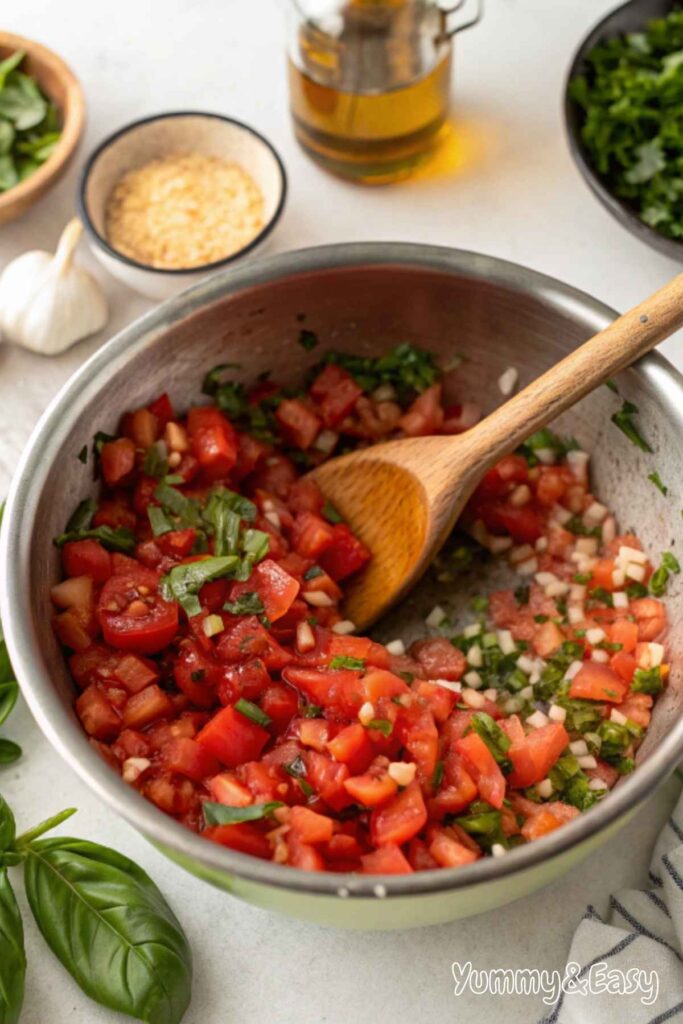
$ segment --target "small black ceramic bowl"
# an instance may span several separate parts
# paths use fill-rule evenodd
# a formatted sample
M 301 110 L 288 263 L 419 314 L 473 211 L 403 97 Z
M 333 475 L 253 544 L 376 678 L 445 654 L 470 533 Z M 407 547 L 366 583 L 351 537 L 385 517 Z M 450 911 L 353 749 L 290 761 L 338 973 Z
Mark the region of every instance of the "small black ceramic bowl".
M 664 254 L 679 261 L 683 261 L 683 243 L 666 237 L 642 221 L 635 210 L 626 203 L 613 195 L 595 169 L 581 139 L 582 111 L 569 95 L 569 82 L 586 70 L 586 57 L 595 46 L 617 36 L 627 33 L 640 31 L 651 20 L 665 16 L 678 4 L 672 0 L 630 0 L 601 20 L 583 41 L 576 52 L 569 70 L 565 90 L 564 110 L 566 127 L 571 153 L 585 181 L 604 207 L 637 238 Z

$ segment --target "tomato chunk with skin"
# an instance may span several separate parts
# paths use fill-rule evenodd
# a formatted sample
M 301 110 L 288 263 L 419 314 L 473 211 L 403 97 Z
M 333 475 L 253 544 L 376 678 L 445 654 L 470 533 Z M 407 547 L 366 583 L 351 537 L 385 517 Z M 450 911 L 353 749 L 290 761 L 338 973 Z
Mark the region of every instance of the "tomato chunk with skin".
M 368 874 L 405 874 L 412 873 L 413 869 L 399 847 L 394 844 L 388 844 L 383 847 L 361 856 L 361 873 Z
M 543 780 L 569 744 L 569 736 L 564 726 L 560 723 L 551 723 L 532 731 L 522 740 L 512 743 L 506 754 L 513 766 L 513 770 L 509 777 L 510 784 L 519 788 L 525 788 Z
M 391 844 L 399 846 L 411 839 L 421 831 L 427 820 L 427 811 L 419 784 L 415 781 L 398 793 L 383 806 L 377 808 L 372 812 L 370 824 L 371 837 L 376 846 L 381 847 Z
M 88 576 L 98 583 L 104 582 L 112 575 L 112 563 L 110 554 L 98 541 L 90 539 L 69 542 L 62 548 L 62 559 L 65 572 L 69 577 Z
M 187 421 L 193 452 L 205 474 L 213 481 L 227 476 L 237 461 L 238 445 L 236 432 L 225 416 L 216 407 L 195 407 L 189 410 Z
M 117 735 L 121 727 L 121 718 L 105 695 L 94 683 L 82 692 L 75 704 L 76 711 L 87 733 L 98 740 L 110 740 Z
M 122 483 L 133 471 L 135 467 L 135 459 L 136 451 L 134 442 L 128 438 L 121 438 L 106 443 L 102 446 L 100 457 L 102 472 L 105 481 L 110 487 L 114 487 Z
M 472 732 L 455 742 L 455 750 L 464 758 L 465 764 L 475 781 L 482 799 L 496 808 L 501 808 L 505 794 L 506 783 L 500 768 L 488 747 L 478 734 Z
M 569 696 L 573 699 L 586 699 L 619 703 L 623 700 L 627 690 L 627 686 L 622 678 L 609 666 L 601 663 L 592 662 L 585 662 L 580 670 L 571 681 Z
M 266 616 L 271 622 L 275 622 L 286 614 L 299 593 L 300 585 L 296 579 L 286 572 L 274 561 L 270 559 L 265 559 L 254 568 L 248 580 L 233 586 L 230 595 L 230 601 L 234 602 L 247 593 L 256 593 L 260 599 Z
M 320 566 L 336 581 L 342 580 L 362 569 L 370 559 L 371 553 L 369 549 L 359 538 L 355 536 L 346 524 L 339 523 L 333 527 L 331 542 L 319 556 Z
M 140 654 L 153 654 L 167 647 L 174 638 L 178 628 L 178 606 L 173 602 L 167 602 L 157 593 L 158 577 L 156 573 L 133 563 L 134 569 L 116 573 L 104 584 L 98 603 L 97 614 L 105 642 L 114 647 Z
M 269 739 L 269 733 L 262 727 L 231 707 L 226 707 L 215 715 L 204 727 L 197 736 L 197 742 L 222 763 L 228 767 L 236 767 L 242 763 L 257 759 Z
M 312 383 L 310 390 L 311 395 L 316 402 L 322 418 L 327 427 L 337 427 L 345 417 L 351 413 L 358 399 L 363 392 L 349 373 L 341 367 L 330 363 L 321 372 Z
M 270 857 L 270 845 L 264 833 L 258 830 L 252 823 L 245 822 L 229 825 L 210 826 L 203 831 L 203 836 L 219 844 L 239 852 L 265 859 Z

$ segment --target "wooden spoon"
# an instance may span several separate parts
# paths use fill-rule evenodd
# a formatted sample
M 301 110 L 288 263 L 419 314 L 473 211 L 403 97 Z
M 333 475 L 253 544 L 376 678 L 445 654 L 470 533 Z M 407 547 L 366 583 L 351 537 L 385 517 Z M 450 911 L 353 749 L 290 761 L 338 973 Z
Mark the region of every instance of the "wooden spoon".
M 501 457 L 515 449 L 525 438 L 548 423 L 597 386 L 627 366 L 683 325 L 683 274 L 679 275 L 655 294 L 613 322 L 466 433 L 403 439 L 380 444 L 328 461 L 314 470 L 311 476 L 354 531 L 371 549 L 373 556 L 367 568 L 348 584 L 343 612 L 361 630 L 369 625 L 412 588 L 443 544 L 480 479 Z

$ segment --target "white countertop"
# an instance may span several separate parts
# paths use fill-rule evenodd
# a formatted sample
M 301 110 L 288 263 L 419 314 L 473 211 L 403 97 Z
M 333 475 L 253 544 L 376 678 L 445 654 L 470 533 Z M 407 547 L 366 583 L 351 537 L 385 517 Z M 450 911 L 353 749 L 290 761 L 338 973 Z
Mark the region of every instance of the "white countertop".
M 52 246 L 74 207 L 75 186 L 83 158 L 104 135 L 134 118 L 164 110 L 197 108 L 223 112 L 255 125 L 279 147 L 289 171 L 290 195 L 275 247 L 285 249 L 336 241 L 394 239 L 439 243 L 506 257 L 568 281 L 618 308 L 625 308 L 658 287 L 681 268 L 637 242 L 601 209 L 580 179 L 567 152 L 560 115 L 562 83 L 572 51 L 589 28 L 614 3 L 595 0 L 489 0 L 485 23 L 456 41 L 455 121 L 460 148 L 452 171 L 385 189 L 361 189 L 328 177 L 305 158 L 291 136 L 287 113 L 282 14 L 278 0 L 62 0 L 24 0 L 3 10 L 2 27 L 40 40 L 66 57 L 84 84 L 90 116 L 85 143 L 65 182 L 20 221 L 0 228 L 0 265 L 26 249 Z M 22 705 L 2 731 L 22 744 L 26 756 L 0 776 L 0 786 L 24 828 L 67 805 L 81 808 L 68 831 L 118 848 L 144 865 L 166 893 L 186 927 L 195 955 L 194 997 L 185 1024 L 306 1024 L 389 1021 L 407 1024 L 427 1014 L 435 1021 L 484 1022 L 494 1013 L 525 1024 L 543 1015 L 539 998 L 453 996 L 450 964 L 471 958 L 476 966 L 559 968 L 564 963 L 571 935 L 588 901 L 604 910 L 609 892 L 622 885 L 642 885 L 652 842 L 679 788 L 671 781 L 618 836 L 553 887 L 493 913 L 444 926 L 403 933 L 368 934 L 331 931 L 276 917 L 220 894 L 171 864 L 98 802 L 49 747 Z M 51 362 L 0 344 L 0 495 L 6 491 L 18 454 L 36 420 L 61 383 L 108 336 L 150 307 L 146 301 L 107 281 L 113 314 L 106 332 Z M 27 919 L 29 970 L 23 1024 L 90 1024 L 123 1019 L 88 1002 L 54 960 Z M 671 359 L 683 366 L 683 341 L 679 338 L 662 346 Z

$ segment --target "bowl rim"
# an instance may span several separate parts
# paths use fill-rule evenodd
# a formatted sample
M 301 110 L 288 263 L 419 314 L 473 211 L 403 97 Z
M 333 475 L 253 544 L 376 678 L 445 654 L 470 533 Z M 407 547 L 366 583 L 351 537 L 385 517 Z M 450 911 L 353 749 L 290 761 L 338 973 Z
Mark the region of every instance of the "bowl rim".
M 67 709 L 53 686 L 48 668 L 34 653 L 39 650 L 32 622 L 29 592 L 21 581 L 27 579 L 31 550 L 31 520 L 49 464 L 60 454 L 62 439 L 81 406 L 106 384 L 111 368 L 147 345 L 158 344 L 170 326 L 224 297 L 305 273 L 386 266 L 408 267 L 469 277 L 528 294 L 568 312 L 579 311 L 597 331 L 615 318 L 616 311 L 578 289 L 529 268 L 496 257 L 442 247 L 401 242 L 347 243 L 303 249 L 257 260 L 206 279 L 127 326 L 98 351 L 65 383 L 41 417 L 20 459 L 9 492 L 0 539 L 0 607 L 8 649 L 25 698 L 43 734 L 92 791 L 155 844 L 159 845 L 178 861 L 190 860 L 201 874 L 235 875 L 246 881 L 288 891 L 330 897 L 379 898 L 450 892 L 493 882 L 535 868 L 596 836 L 633 810 L 673 771 L 683 754 L 683 715 L 647 759 L 602 803 L 548 835 L 498 858 L 488 857 L 456 869 L 438 869 L 407 875 L 365 875 L 307 872 L 255 858 L 206 841 L 165 814 L 125 783 L 90 745 L 71 709 Z M 683 376 L 656 351 L 638 361 L 637 372 L 651 389 L 659 393 L 667 413 L 675 416 L 683 405 Z
M 67 100 L 63 108 L 59 107 L 63 120 L 61 134 L 54 151 L 46 161 L 26 179 L 0 195 L 0 213 L 11 210 L 15 205 L 22 205 L 36 193 L 49 186 L 71 160 L 81 139 L 85 125 L 85 98 L 79 80 L 68 64 L 55 52 L 37 41 L 10 32 L 0 31 L 0 46 L 9 48 L 25 50 L 27 58 L 33 57 L 40 62 L 53 68 L 65 84 Z
M 584 180 L 596 197 L 610 214 L 636 237 L 671 259 L 683 259 L 683 241 L 669 238 L 645 223 L 627 203 L 613 194 L 591 162 L 580 136 L 581 129 L 578 104 L 569 96 L 569 88 L 572 81 L 580 72 L 589 51 L 607 38 L 609 23 L 632 5 L 633 0 L 627 0 L 606 14 L 593 26 L 575 49 L 565 79 L 563 94 L 563 104 L 564 124 L 570 153 Z M 622 29 L 615 34 L 623 34 Z
M 268 138 L 250 125 L 235 118 L 214 112 L 188 109 L 160 113 L 146 116 L 127 123 L 104 138 L 91 153 L 82 169 L 77 194 L 78 212 L 91 239 L 111 257 L 130 267 L 150 273 L 173 276 L 210 273 L 242 258 L 257 247 L 271 234 L 281 217 L 288 193 L 288 178 L 284 163 L 278 151 Z M 274 158 L 280 177 L 280 192 L 276 208 L 267 223 L 249 243 L 227 257 L 195 267 L 183 268 L 161 268 L 137 261 L 115 249 L 96 228 L 90 215 L 86 198 L 88 181 L 98 159 L 109 148 L 134 129 L 153 122 L 183 117 L 199 117 L 211 119 L 235 126 L 254 137 L 264 144 Z

